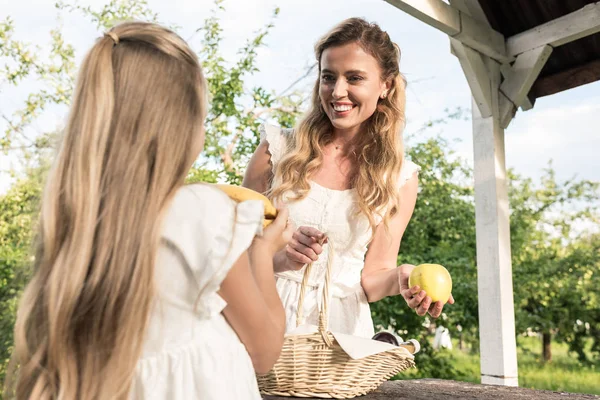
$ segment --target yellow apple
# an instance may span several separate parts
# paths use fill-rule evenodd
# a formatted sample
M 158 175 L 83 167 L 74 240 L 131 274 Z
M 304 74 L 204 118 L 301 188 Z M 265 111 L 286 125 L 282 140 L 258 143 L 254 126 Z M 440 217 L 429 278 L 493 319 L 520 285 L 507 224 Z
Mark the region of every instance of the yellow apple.
M 409 277 L 409 287 L 418 286 L 426 292 L 427 296 L 431 297 L 433 302 L 441 301 L 445 304 L 448 300 L 451 294 L 452 288 L 452 280 L 450 275 L 446 268 L 438 264 L 421 264 L 414 268 Z

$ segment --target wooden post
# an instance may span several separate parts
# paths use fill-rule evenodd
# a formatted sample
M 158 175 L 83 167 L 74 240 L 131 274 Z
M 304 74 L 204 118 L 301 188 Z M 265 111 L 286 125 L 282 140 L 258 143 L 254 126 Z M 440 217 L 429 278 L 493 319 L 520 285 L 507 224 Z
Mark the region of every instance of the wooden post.
M 494 61 L 488 58 L 486 62 L 491 90 L 492 116 L 483 117 L 475 101 L 472 106 L 473 119 L 474 171 L 475 190 L 478 284 L 481 379 L 481 383 L 511 386 L 518 386 L 518 378 L 511 259 L 509 221 L 509 209 L 505 160 L 504 133 L 500 119 L 500 84 L 501 79 L 500 66 Z
M 514 70 L 507 64 L 499 65 L 488 57 L 482 55 L 484 71 L 468 76 L 475 69 L 467 67 L 467 59 L 459 52 L 455 52 L 467 77 L 473 95 L 472 104 L 473 120 L 477 251 L 481 382 L 487 384 L 518 386 L 518 375 L 516 349 L 509 222 L 509 212 L 503 126 L 508 125 L 507 119 L 513 117 L 505 111 L 507 104 L 513 105 L 501 89 L 511 82 L 506 80 L 501 84 L 502 69 L 514 76 Z M 470 15 L 481 23 L 490 25 L 477 0 L 450 0 L 451 5 Z M 481 101 L 472 81 L 478 81 L 477 86 L 490 88 L 484 92 L 489 93 L 489 110 L 481 107 Z M 453 49 L 458 47 L 451 38 Z

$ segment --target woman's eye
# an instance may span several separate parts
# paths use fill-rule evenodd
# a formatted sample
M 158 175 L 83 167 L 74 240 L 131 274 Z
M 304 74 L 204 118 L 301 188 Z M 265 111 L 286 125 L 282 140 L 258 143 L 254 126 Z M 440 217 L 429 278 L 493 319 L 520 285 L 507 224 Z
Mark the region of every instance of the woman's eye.
M 356 76 L 351 76 L 349 79 L 349 81 L 353 82 L 354 80 L 354 82 L 358 81 L 363 80 L 363 77 L 362 76 L 354 75 Z
M 322 78 L 322 80 L 326 82 L 330 82 L 335 80 L 333 76 L 331 75 L 323 75 Z

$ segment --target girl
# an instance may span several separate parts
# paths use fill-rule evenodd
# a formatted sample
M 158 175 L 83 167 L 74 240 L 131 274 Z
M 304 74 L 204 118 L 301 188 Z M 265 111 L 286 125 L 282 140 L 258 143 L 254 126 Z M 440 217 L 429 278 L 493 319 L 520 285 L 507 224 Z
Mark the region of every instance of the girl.
M 276 254 L 275 263 L 278 291 L 286 308 L 287 330 L 295 329 L 298 298 L 305 265 L 312 262 L 313 266 L 309 283 L 310 288 L 304 299 L 306 322 L 316 324 L 318 320 L 318 308 L 328 256 L 322 252 L 334 251 L 329 328 L 334 331 L 368 337 L 373 336 L 374 330 L 368 302 L 375 302 L 385 297 L 401 294 L 419 315 L 439 316 L 444 305 L 440 302 L 431 305 L 431 298 L 417 287 L 408 288 L 408 277 L 414 266 L 408 265 L 396 266 L 400 242 L 414 209 L 418 188 L 417 165 L 405 159 L 401 133 L 405 122 L 405 83 L 399 71 L 400 50 L 378 26 L 356 17 L 344 21 L 323 37 L 315 46 L 316 59 L 319 65 L 319 75 L 314 88 L 311 109 L 294 130 L 283 130 L 270 126 L 263 127 L 263 139 L 254 154 L 245 175 L 244 185 L 260 192 L 269 192 L 270 196 L 288 205 L 292 221 L 299 227 L 287 248 Z M 325 238 L 329 244 L 323 247 Z
M 261 202 L 233 203 L 225 194 L 207 185 L 182 186 L 188 170 L 204 146 L 203 122 L 207 111 L 207 85 L 196 56 L 180 37 L 166 29 L 151 23 L 129 22 L 116 26 L 94 45 L 82 64 L 68 123 L 60 149 L 49 176 L 42 204 L 33 277 L 22 297 L 15 330 L 15 361 L 20 365 L 11 394 L 20 399 L 260 399 L 254 372 L 268 372 L 280 353 L 284 330 L 284 312 L 274 285 L 272 257 L 291 237 L 285 210 L 260 237 L 264 210 Z

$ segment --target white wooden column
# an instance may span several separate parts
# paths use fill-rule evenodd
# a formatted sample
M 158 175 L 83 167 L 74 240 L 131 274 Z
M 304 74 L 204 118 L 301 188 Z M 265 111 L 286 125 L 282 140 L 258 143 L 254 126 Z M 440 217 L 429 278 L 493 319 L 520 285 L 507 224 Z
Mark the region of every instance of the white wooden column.
M 482 384 L 493 384 L 511 386 L 518 386 L 518 376 L 515 331 L 509 220 L 509 209 L 505 160 L 504 132 L 500 119 L 500 106 L 502 93 L 499 91 L 501 76 L 499 64 L 488 58 L 486 63 L 491 96 L 491 116 L 483 116 L 475 98 L 472 105 L 473 123 L 474 169 L 476 217 L 477 257 L 481 379 Z
M 451 38 L 452 50 L 460 62 L 472 92 L 472 107 L 476 217 L 480 349 L 481 383 L 488 384 L 518 386 L 518 380 L 512 278 L 507 181 L 505 162 L 504 130 L 514 113 L 514 106 L 523 103 L 528 89 L 529 75 L 537 76 L 540 70 L 527 69 L 526 79 L 522 67 L 514 69 L 508 64 L 500 65 L 495 61 L 471 49 Z M 491 27 L 477 0 L 450 0 L 450 4 L 461 11 L 470 15 L 480 23 Z M 525 82 L 524 93 L 519 99 L 508 97 L 515 91 L 507 90 L 507 86 L 520 88 L 524 85 L 512 84 Z M 511 76 L 501 83 L 501 69 Z

